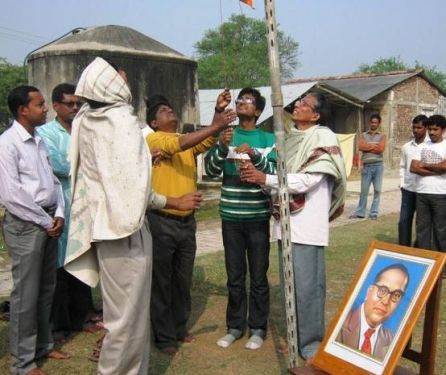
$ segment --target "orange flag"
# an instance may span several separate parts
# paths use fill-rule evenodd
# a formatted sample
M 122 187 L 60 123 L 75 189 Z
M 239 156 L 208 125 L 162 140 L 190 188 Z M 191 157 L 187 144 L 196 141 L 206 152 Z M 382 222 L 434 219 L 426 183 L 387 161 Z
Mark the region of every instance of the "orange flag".
M 252 8 L 254 9 L 254 0 L 239 0 L 242 2 L 246 4 Z

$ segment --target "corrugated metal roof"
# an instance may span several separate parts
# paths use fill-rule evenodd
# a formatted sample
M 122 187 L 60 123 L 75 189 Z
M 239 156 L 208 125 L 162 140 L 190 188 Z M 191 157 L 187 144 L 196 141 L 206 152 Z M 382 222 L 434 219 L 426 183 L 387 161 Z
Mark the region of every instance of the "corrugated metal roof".
M 345 93 L 361 101 L 365 102 L 386 90 L 420 73 L 415 71 L 409 73 L 403 74 L 387 75 L 366 77 L 348 78 L 323 80 L 321 83 L 332 87 L 337 90 Z
M 213 117 L 216 100 L 222 89 L 204 89 L 199 91 L 200 113 L 200 121 L 201 125 L 210 125 Z M 303 83 L 299 83 L 283 85 L 282 87 L 283 103 L 284 107 L 291 103 L 299 97 L 311 89 L 318 82 L 307 82 Z M 267 86 L 263 87 L 256 87 L 266 99 L 266 106 L 259 119 L 258 124 L 273 116 L 273 109 L 271 105 L 271 87 Z M 234 100 L 236 99 L 241 89 L 231 90 L 232 102 L 228 107 L 235 108 Z

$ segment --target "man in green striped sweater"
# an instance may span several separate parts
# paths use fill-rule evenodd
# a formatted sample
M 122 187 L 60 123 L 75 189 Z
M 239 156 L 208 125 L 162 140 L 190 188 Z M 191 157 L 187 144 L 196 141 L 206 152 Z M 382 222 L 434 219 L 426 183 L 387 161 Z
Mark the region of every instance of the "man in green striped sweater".
M 261 347 L 266 334 L 269 309 L 269 289 L 267 275 L 269 264 L 269 237 L 270 202 L 268 195 L 264 193 L 259 185 L 241 182 L 239 170 L 240 164 L 251 163 L 258 169 L 268 174 L 275 174 L 275 139 L 274 134 L 266 132 L 255 125 L 265 106 L 265 99 L 257 89 L 245 88 L 240 91 L 236 103 L 236 110 L 240 124 L 234 129 L 227 129 L 219 136 L 219 141 L 209 152 L 205 160 L 206 174 L 216 177 L 223 173 L 220 210 L 227 276 L 228 300 L 226 321 L 227 325 L 227 334 L 217 341 L 218 346 L 226 348 L 242 336 L 248 326 L 250 339 L 245 346 L 249 349 L 257 349 Z M 249 303 L 246 295 L 245 282 L 247 267 L 250 277 Z

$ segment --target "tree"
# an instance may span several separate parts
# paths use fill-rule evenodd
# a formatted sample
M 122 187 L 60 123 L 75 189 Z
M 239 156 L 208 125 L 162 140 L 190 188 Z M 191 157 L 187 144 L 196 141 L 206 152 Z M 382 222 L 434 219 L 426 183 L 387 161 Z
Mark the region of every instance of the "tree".
M 439 71 L 436 66 L 428 66 L 416 61 L 415 62 L 414 66 L 408 65 L 401 60 L 399 56 L 398 57 L 380 58 L 372 64 L 361 64 L 358 69 L 358 72 L 363 73 L 381 74 L 388 72 L 405 70 L 414 69 L 423 69 L 426 76 L 435 84 L 444 91 L 446 91 L 446 73 Z
M 269 75 L 269 66 L 266 25 L 263 21 L 247 17 L 243 15 L 232 15 L 228 21 L 222 24 L 219 28 L 206 31 L 204 37 L 194 45 L 198 63 L 198 78 L 200 88 L 216 88 L 229 87 L 234 88 L 239 87 L 268 85 L 270 80 Z M 288 36 L 279 31 L 278 36 L 281 72 L 284 79 L 291 78 L 295 69 L 298 65 L 297 55 L 298 43 Z
M 439 87 L 445 92 L 446 92 L 446 75 L 445 73 L 438 70 L 437 70 L 436 66 L 429 66 L 422 64 L 417 61 L 416 60 L 415 67 L 418 69 L 423 69 L 426 76 Z
M 380 74 L 388 72 L 395 71 L 407 70 L 410 68 L 406 64 L 402 62 L 399 56 L 398 57 L 380 58 L 370 65 L 368 64 L 361 64 L 358 69 L 358 72 L 363 73 Z
M 10 64 L 6 59 L 0 57 L 0 131 L 6 127 L 9 121 L 10 116 L 7 104 L 7 97 L 11 89 L 19 85 L 27 83 L 25 76 L 24 69 L 22 66 Z

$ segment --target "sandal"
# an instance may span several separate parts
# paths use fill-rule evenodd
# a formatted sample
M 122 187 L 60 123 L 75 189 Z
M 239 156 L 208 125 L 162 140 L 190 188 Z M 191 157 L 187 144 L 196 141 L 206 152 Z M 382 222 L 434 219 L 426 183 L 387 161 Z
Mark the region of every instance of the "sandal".
M 103 341 L 105 337 L 105 333 L 101 338 L 96 341 L 96 345 L 92 352 L 92 354 L 87 358 L 91 361 L 94 362 L 98 362 L 99 360 L 100 355 L 103 342 Z

